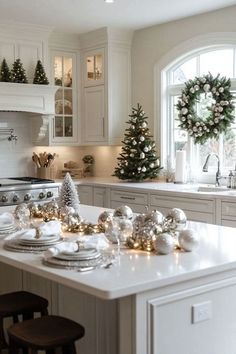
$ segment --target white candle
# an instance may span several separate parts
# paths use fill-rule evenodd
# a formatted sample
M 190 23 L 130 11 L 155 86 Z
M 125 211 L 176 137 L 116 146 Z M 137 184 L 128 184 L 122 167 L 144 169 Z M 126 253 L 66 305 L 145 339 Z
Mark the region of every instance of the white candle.
M 176 151 L 176 159 L 175 176 L 175 182 L 180 183 L 185 183 L 186 181 L 186 151 L 184 150 L 180 150 Z

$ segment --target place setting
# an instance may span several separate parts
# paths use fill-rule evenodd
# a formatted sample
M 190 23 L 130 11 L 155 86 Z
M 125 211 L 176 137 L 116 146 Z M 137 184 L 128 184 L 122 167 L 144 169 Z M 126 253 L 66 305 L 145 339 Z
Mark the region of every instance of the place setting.
M 38 253 L 44 251 L 51 246 L 61 243 L 63 239 L 61 235 L 61 226 L 59 221 L 52 221 L 45 223 L 44 221 L 37 226 L 31 228 L 19 230 L 6 237 L 5 236 L 5 241 L 3 247 L 8 250 L 18 252 L 23 252 Z
M 48 248 L 43 254 L 43 264 L 53 267 L 76 270 L 81 272 L 85 271 L 89 271 L 98 268 L 108 268 L 112 265 L 115 260 L 114 255 L 106 250 L 107 245 L 101 248 L 97 248 L 95 244 L 93 245 L 88 243 L 86 238 L 80 237 L 80 239 L 72 241 L 66 240 L 59 244 Z
M 16 231 L 17 230 L 17 226 L 15 222 L 15 220 L 12 214 L 7 212 L 3 212 L 5 213 L 0 214 L 0 237 L 3 236 L 8 235 Z

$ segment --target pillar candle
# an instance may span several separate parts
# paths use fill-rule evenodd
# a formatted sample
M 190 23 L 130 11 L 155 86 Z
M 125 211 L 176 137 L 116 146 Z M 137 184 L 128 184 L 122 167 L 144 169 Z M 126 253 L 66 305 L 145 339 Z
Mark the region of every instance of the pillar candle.
M 176 159 L 175 176 L 175 182 L 178 183 L 185 183 L 186 181 L 186 151 L 184 150 L 180 150 L 176 151 Z

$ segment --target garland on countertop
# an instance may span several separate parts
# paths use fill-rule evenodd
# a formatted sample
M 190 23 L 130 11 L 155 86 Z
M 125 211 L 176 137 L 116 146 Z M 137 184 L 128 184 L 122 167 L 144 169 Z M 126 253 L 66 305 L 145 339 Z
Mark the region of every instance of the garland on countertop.
M 231 81 L 225 77 L 220 77 L 220 73 L 214 78 L 211 73 L 209 73 L 200 77 L 197 77 L 193 80 L 187 81 L 176 106 L 177 107 L 179 122 L 179 127 L 183 130 L 187 131 L 189 135 L 193 138 L 195 144 L 204 144 L 209 139 L 213 138 L 218 139 L 221 133 L 224 133 L 228 129 L 235 118 L 233 112 L 234 111 L 233 96 L 230 91 Z M 206 101 L 211 103 L 210 107 L 207 105 L 207 117 L 200 117 L 196 111 L 195 105 L 200 102 L 200 94 L 205 94 Z

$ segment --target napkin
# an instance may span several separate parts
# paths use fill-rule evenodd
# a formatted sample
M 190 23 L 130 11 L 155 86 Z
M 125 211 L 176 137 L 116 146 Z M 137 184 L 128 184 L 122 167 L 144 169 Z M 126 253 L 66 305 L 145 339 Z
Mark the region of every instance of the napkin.
M 1 213 L 0 216 L 0 227 L 3 227 L 8 225 L 12 225 L 14 222 L 14 218 L 12 214 L 8 212 L 3 212 L 5 213 Z
M 5 238 L 7 240 L 15 238 L 22 238 L 30 240 L 36 238 L 36 234 L 39 239 L 41 238 L 53 236 L 58 235 L 61 233 L 61 225 L 60 221 L 54 220 L 48 222 L 44 222 L 38 225 L 36 231 L 36 228 L 26 229 L 21 230 L 16 232 Z
M 79 243 L 81 248 L 95 248 L 98 250 L 104 250 L 108 248 L 109 246 L 109 242 L 105 236 L 105 235 L 101 233 L 102 234 L 94 234 L 86 236 L 80 236 L 78 239 Z
M 77 242 L 76 242 L 64 241 L 66 242 L 62 242 L 54 246 L 47 249 L 43 254 L 45 259 L 49 258 L 54 256 L 54 257 L 58 254 L 62 252 L 75 252 L 78 250 L 79 246 Z

